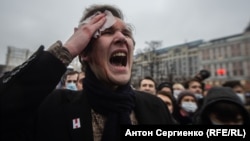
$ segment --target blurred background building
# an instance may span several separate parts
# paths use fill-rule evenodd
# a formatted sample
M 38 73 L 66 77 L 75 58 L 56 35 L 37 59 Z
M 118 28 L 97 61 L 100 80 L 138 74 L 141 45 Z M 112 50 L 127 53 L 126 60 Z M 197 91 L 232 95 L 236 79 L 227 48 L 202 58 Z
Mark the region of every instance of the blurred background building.
M 198 40 L 194 41 L 167 47 L 162 47 L 160 41 L 154 41 L 146 42 L 149 46 L 144 51 L 137 53 L 134 57 L 134 63 L 132 71 L 132 79 L 131 81 L 133 85 L 137 84 L 140 79 L 146 76 L 151 76 L 159 83 L 165 81 L 182 82 L 195 76 L 202 69 L 208 70 L 212 75 L 204 81 L 208 85 L 212 86 L 221 84 L 228 80 L 240 80 L 242 84 L 246 86 L 247 90 L 250 91 L 250 23 L 243 31 L 242 33 L 219 38 L 208 41 Z M 21 64 L 30 57 L 33 52 L 27 49 L 21 49 L 17 47 L 13 47 L 9 46 L 6 55 L 6 64 L 0 65 L 0 75 L 7 71 L 8 71 Z M 79 71 L 81 70 L 81 66 L 77 57 L 70 63 L 70 68 Z
M 159 83 L 165 81 L 178 82 L 182 82 L 195 76 L 199 71 L 204 69 L 209 71 L 212 75 L 204 81 L 208 86 L 213 86 L 220 85 L 228 80 L 240 80 L 243 85 L 250 91 L 250 23 L 243 32 L 239 34 L 219 38 L 208 41 L 198 40 L 177 45 L 168 47 L 158 47 L 158 48 L 151 44 L 146 51 L 136 54 L 134 60 L 132 83 L 134 85 L 138 84 L 138 81 L 145 76 L 151 76 Z

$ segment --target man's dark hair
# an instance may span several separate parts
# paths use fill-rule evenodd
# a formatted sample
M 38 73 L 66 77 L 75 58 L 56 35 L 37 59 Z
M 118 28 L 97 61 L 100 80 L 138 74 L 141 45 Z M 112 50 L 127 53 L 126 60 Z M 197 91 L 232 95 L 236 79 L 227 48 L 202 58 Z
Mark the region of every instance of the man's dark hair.
M 159 84 L 157 88 L 157 91 L 159 91 L 163 88 L 166 87 L 170 88 L 172 94 L 173 92 L 173 83 L 169 82 L 163 82 Z
M 227 81 L 223 84 L 221 85 L 224 87 L 228 87 L 233 88 L 237 86 L 243 87 L 240 81 L 238 80 L 229 80 L 231 81 Z
M 154 82 L 156 88 L 157 84 L 156 81 L 150 76 L 146 76 L 140 80 L 139 83 L 138 87 L 142 86 L 141 85 L 142 80 L 146 80 L 144 79 L 150 80 Z
M 202 82 L 194 78 L 189 80 L 188 80 L 183 83 L 184 88 L 187 89 L 188 89 L 191 82 L 197 82 L 201 84 L 201 87 L 204 92 L 205 87 L 205 83 Z
M 97 5 L 93 5 L 90 7 L 86 8 L 85 13 L 84 11 L 83 16 L 80 21 L 80 22 L 84 21 L 84 20 L 93 15 L 97 12 L 100 11 L 100 12 L 104 12 L 106 10 L 110 11 L 114 16 L 119 18 L 123 20 L 124 18 L 122 11 L 120 9 L 113 5 L 112 6 L 108 5 L 103 5 L 97 4 L 99 5 L 95 4 Z

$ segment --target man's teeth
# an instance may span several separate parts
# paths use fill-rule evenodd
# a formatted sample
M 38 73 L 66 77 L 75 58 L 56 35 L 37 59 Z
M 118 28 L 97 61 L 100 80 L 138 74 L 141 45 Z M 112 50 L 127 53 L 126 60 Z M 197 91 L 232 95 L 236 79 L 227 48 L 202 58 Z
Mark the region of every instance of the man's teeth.
M 113 57 L 122 56 L 126 56 L 126 54 L 122 52 L 120 52 L 113 54 L 112 58 Z

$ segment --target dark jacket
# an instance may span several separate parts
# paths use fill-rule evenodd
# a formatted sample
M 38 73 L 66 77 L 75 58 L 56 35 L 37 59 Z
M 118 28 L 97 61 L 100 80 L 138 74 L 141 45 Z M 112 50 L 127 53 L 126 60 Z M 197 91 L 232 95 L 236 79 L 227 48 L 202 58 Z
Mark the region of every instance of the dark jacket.
M 202 106 L 196 115 L 194 124 L 211 124 L 211 123 L 207 115 L 208 110 L 207 110 L 208 108 L 216 103 L 221 102 L 229 102 L 238 105 L 241 110 L 243 114 L 244 122 L 244 124 L 250 124 L 250 118 L 248 112 L 239 98 L 233 91 L 231 88 L 225 87 L 212 87 L 208 92 L 205 98 Z
M 42 46 L 40 49 L 25 62 L 0 78 L 0 129 L 1 141 L 10 140 L 28 140 L 65 141 L 73 140 L 72 141 L 92 140 L 92 122 L 90 110 L 91 108 L 88 104 L 87 96 L 82 92 L 75 92 L 68 90 L 54 90 L 67 68 L 62 64 L 60 60 L 55 57 L 48 52 L 44 51 Z M 139 124 L 174 124 L 172 118 L 165 104 L 158 98 L 152 95 L 142 92 L 136 91 L 136 102 L 134 111 Z M 73 129 L 72 126 L 72 120 L 80 118 L 81 128 Z

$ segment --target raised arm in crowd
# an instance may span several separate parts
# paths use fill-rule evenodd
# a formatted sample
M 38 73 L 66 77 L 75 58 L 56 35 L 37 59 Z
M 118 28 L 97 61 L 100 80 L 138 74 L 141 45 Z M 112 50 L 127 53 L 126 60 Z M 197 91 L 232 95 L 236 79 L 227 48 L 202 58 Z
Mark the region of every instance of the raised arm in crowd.
M 25 62 L 11 71 L 4 74 L 0 79 L 0 127 L 1 141 L 11 140 L 44 141 L 69 141 L 74 140 L 101 141 L 115 141 L 119 140 L 120 125 L 125 124 L 131 125 L 144 124 L 174 124 L 173 120 L 166 105 L 158 98 L 145 92 L 140 92 L 132 89 L 130 83 L 131 73 L 135 43 L 133 36 L 133 30 L 129 24 L 124 21 L 122 12 L 117 7 L 109 5 L 92 5 L 85 10 L 78 26 L 74 28 L 74 32 L 65 42 L 57 41 L 45 51 L 43 45 Z M 85 77 L 83 80 L 84 89 L 80 91 L 75 91 L 64 89 L 55 89 L 62 76 L 65 72 L 67 67 L 76 56 L 79 56 L 80 61 L 85 68 Z

